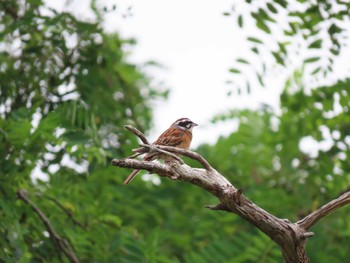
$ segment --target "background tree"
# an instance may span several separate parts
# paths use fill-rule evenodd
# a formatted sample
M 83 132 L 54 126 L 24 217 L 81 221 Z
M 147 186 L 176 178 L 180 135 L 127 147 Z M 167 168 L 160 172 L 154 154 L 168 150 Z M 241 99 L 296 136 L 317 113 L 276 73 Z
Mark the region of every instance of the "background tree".
M 59 13 L 45 6 L 42 1 L 1 1 L 0 14 L 1 25 L 0 80 L 1 138 L 0 215 L 0 262 L 66 262 L 63 252 L 47 227 L 30 205 L 16 200 L 16 192 L 24 188 L 28 198 L 50 221 L 57 234 L 68 241 L 81 261 L 97 260 L 107 262 L 122 258 L 121 251 L 129 239 L 133 239 L 133 231 L 121 230 L 120 202 L 115 201 L 126 195 L 125 191 L 118 191 L 122 178 L 109 169 L 108 160 L 113 156 L 123 156 L 128 145 L 136 141 L 122 129 L 125 123 L 132 123 L 144 130 L 150 126 L 152 99 L 164 95 L 154 88 L 149 88 L 149 78 L 143 74 L 140 68 L 127 62 L 124 48 L 133 44 L 133 40 L 122 40 L 115 34 L 109 35 L 104 33 L 99 20 L 88 22 L 80 20 L 69 13 Z
M 247 0 L 236 2 L 231 11 L 223 13 L 227 16 L 231 16 L 237 21 L 237 27 L 246 37 L 250 53 L 247 57 L 238 57 L 230 71 L 234 74 L 232 80 L 239 92 L 250 91 L 253 87 L 260 86 L 273 85 L 278 89 L 274 82 L 279 75 L 290 77 L 296 71 L 304 70 L 300 80 L 307 82 L 306 88 L 315 88 L 320 86 L 333 84 L 337 80 L 348 77 L 349 69 L 343 62 L 342 58 L 349 55 L 349 50 L 347 45 L 349 29 L 346 22 L 349 16 L 348 12 L 349 4 L 345 1 L 329 1 L 277 0 L 255 1 Z

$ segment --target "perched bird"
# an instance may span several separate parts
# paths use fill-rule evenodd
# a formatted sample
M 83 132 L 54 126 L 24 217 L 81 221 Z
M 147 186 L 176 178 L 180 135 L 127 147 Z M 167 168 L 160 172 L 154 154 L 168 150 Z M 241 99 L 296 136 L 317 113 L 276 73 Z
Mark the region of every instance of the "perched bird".
M 188 149 L 190 145 L 192 138 L 192 128 L 199 125 L 186 118 L 180 118 L 173 123 L 167 130 L 163 132 L 153 144 L 154 145 L 172 146 L 184 149 Z M 144 156 L 143 161 L 151 161 L 157 159 L 162 159 L 168 161 L 172 159 L 170 156 L 163 154 L 155 152 L 149 152 Z M 136 175 L 140 170 L 135 169 L 127 178 L 124 182 L 124 184 L 128 184 Z

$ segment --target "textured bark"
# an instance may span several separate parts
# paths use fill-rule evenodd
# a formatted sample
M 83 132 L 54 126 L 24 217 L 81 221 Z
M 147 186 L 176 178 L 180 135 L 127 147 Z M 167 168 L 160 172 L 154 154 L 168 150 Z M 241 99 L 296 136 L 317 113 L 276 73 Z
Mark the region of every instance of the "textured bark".
M 222 175 L 213 168 L 210 165 L 204 158 L 197 153 L 172 147 L 158 146 L 151 147 L 145 147 L 144 152 L 150 150 L 157 151 L 157 149 L 165 150 L 174 153 L 187 156 L 198 161 L 204 168 L 192 168 L 187 165 L 176 162 L 165 164 L 150 162 L 140 161 L 128 158 L 119 160 L 117 159 L 112 160 L 112 165 L 125 168 L 140 169 L 146 170 L 151 173 L 155 173 L 163 177 L 167 177 L 173 180 L 182 180 L 198 186 L 207 191 L 218 198 L 220 202 L 218 205 L 208 205 L 207 208 L 214 210 L 222 210 L 234 213 L 246 220 L 259 229 L 272 239 L 281 249 L 282 254 L 286 263 L 305 263 L 310 262 L 306 254 L 305 246 L 308 238 L 315 235 L 307 230 L 323 217 L 350 202 L 350 190 L 312 213 L 296 223 L 293 223 L 286 219 L 278 218 L 258 206 L 244 196 L 241 190 L 236 188 Z M 140 151 L 140 147 L 136 152 Z

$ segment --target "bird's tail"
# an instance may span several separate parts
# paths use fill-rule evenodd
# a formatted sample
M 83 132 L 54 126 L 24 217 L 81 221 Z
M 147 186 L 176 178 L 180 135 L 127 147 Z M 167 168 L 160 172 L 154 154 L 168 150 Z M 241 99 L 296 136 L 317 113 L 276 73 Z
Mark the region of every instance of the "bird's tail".
M 131 174 L 128 176 L 124 182 L 125 186 L 126 185 L 129 183 L 130 183 L 140 170 L 136 169 L 134 170 L 133 170 Z

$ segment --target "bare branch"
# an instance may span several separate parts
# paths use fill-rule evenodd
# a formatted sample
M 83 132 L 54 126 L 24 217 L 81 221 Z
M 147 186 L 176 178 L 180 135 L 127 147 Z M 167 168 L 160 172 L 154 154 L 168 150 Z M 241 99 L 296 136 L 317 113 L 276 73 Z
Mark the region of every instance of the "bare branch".
M 349 203 L 350 203 L 350 191 L 348 191 L 337 198 L 331 201 L 302 219 L 297 222 L 298 225 L 302 228 L 306 230 L 310 228 L 315 224 L 321 219 L 329 214 L 333 212 L 337 209 Z
M 313 232 L 306 232 L 302 234 L 301 237 L 302 239 L 306 240 L 306 239 L 311 237 L 315 235 L 314 234 Z
M 75 254 L 73 249 L 67 240 L 58 235 L 55 230 L 51 224 L 51 223 L 44 213 L 29 199 L 27 190 L 21 189 L 17 191 L 17 197 L 22 200 L 30 206 L 35 212 L 39 217 L 44 224 L 45 224 L 46 228 L 49 233 L 55 247 L 59 249 L 59 251 L 63 251 L 64 253 L 72 263 L 79 263 L 79 261 Z
M 209 171 L 213 169 L 210 165 L 201 155 L 197 153 L 192 151 L 179 148 L 170 146 L 159 146 L 157 145 L 158 148 L 171 152 L 185 156 L 186 156 L 199 162 L 205 169 Z
M 181 164 L 184 164 L 184 162 L 181 158 L 174 154 L 170 152 L 160 149 L 159 146 L 155 145 L 140 144 L 142 145 L 140 146 L 147 148 L 150 152 L 155 151 L 159 152 L 163 154 L 169 155 L 170 156 L 176 160 Z M 140 149 L 139 147 L 138 149 Z
M 74 224 L 80 226 L 80 227 L 85 229 L 86 227 L 85 225 L 76 220 L 75 219 L 71 211 L 70 211 L 63 206 L 59 201 L 52 197 L 46 196 L 42 196 L 45 198 L 51 201 L 57 205 L 71 220 Z
M 198 168 L 192 168 L 186 164 L 182 165 L 176 162 L 168 164 L 162 164 L 153 162 L 141 161 L 133 159 L 113 159 L 112 164 L 120 167 L 136 169 L 143 169 L 148 171 L 173 180 L 182 180 L 198 186 L 216 196 L 219 200 L 221 204 L 214 206 L 207 206 L 207 208 L 214 210 L 221 210 L 234 213 L 245 219 L 258 228 L 267 235 L 280 246 L 286 263 L 304 263 L 309 262 L 306 255 L 305 248 L 305 240 L 311 235 L 295 224 L 290 222 L 276 217 L 258 206 L 243 195 L 242 190 L 236 188 L 223 176 L 214 169 L 207 170 Z
M 127 158 L 131 159 L 135 158 L 145 153 L 141 152 L 140 153 L 136 153 L 130 156 L 124 158 L 127 159 L 129 159 Z
M 135 134 L 135 135 L 139 137 L 144 144 L 146 144 L 150 145 L 150 144 L 144 134 L 134 127 L 130 125 L 125 125 L 124 127 Z
M 230 211 L 226 206 L 221 203 L 217 205 L 205 205 L 205 208 L 207 208 L 211 210 L 219 210 L 226 211 L 230 212 Z

